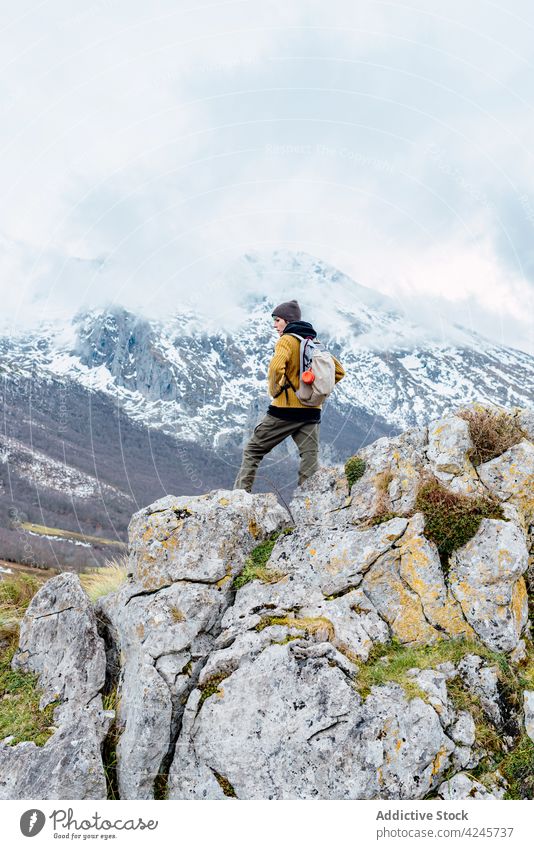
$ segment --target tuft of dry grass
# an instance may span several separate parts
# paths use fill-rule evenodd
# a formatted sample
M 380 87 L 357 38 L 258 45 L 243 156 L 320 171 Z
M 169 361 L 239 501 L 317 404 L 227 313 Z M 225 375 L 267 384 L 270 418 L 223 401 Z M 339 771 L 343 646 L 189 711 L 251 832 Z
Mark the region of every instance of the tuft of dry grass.
M 35 577 L 21 572 L 0 580 L 0 641 L 14 641 L 18 638 L 19 624 L 31 600 L 43 582 Z
M 469 458 L 475 467 L 498 456 L 520 441 L 527 435 L 512 414 L 505 411 L 497 411 L 481 408 L 472 410 L 461 410 L 456 415 L 465 420 L 468 424 L 473 447 L 469 453 Z
M 300 630 L 306 635 L 318 638 L 322 641 L 333 641 L 335 637 L 335 631 L 332 623 L 327 617 L 296 617 L 292 615 L 284 616 L 272 616 L 264 617 L 256 626 L 255 630 L 260 631 L 268 627 L 279 625 L 292 629 Z
M 186 618 L 181 609 L 176 606 L 172 606 L 170 610 L 171 619 L 175 623 L 179 623 L 184 622 Z
M 377 474 L 374 479 L 374 483 L 377 491 L 377 496 L 374 507 L 374 514 L 372 518 L 372 524 L 378 524 L 382 521 L 387 521 L 386 516 L 391 518 L 391 502 L 388 493 L 388 488 L 394 477 L 392 470 L 388 467 Z
M 118 591 L 118 590 L 126 580 L 128 572 L 128 559 L 125 554 L 124 556 L 107 561 L 107 564 L 94 570 L 80 575 L 80 581 L 90 599 L 93 603 L 98 599 L 102 597 Z

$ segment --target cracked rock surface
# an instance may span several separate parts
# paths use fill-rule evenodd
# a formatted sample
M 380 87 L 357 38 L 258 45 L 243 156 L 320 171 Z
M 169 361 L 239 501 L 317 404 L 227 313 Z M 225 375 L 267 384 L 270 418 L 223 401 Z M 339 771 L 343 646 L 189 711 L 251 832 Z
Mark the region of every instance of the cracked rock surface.
M 106 639 L 109 678 L 117 687 L 117 778 L 120 798 L 223 799 L 350 799 L 501 798 L 506 788 L 497 774 L 490 788 L 468 775 L 486 757 L 474 719 L 483 717 L 510 747 L 522 728 L 533 733 L 533 694 L 527 690 L 515 715 L 502 690 L 497 666 L 487 661 L 488 651 L 504 653 L 512 664 L 524 661 L 529 645 L 526 575 L 532 550 L 531 480 L 534 475 L 534 445 L 529 437 L 476 469 L 469 459 L 473 448 L 467 421 L 452 413 L 391 439 L 381 438 L 358 453 L 367 465 L 350 490 L 342 466 L 322 469 L 297 490 L 287 512 L 272 495 L 220 490 L 194 497 L 167 496 L 133 515 L 129 529 L 129 579 L 118 591 L 99 600 L 95 611 Z M 98 753 L 109 722 L 99 702 L 105 675 L 104 644 L 97 634 L 93 612 L 74 575 L 48 581 L 28 609 L 15 662 L 39 673 L 44 705 L 57 697 L 59 729 L 37 755 L 32 743 L 0 748 L 0 757 L 38 758 L 63 745 L 81 715 L 92 730 L 81 736 L 88 752 Z M 454 493 L 465 495 L 493 494 L 503 505 L 504 519 L 482 519 L 474 536 L 452 554 L 445 569 L 435 543 L 425 535 L 425 515 L 414 511 L 418 485 L 431 474 Z M 387 645 L 403 652 L 452 640 L 469 641 L 461 659 L 403 671 L 402 677 L 366 686 L 366 674 Z M 235 583 L 253 549 L 268 540 L 272 543 L 265 564 L 244 583 Z M 95 755 L 95 774 L 79 798 L 102 798 L 102 764 Z M 6 793 L 30 786 L 29 769 Z M 87 774 L 90 757 L 80 748 L 79 760 Z M 59 782 L 49 791 L 67 799 Z M 531 426 L 531 417 L 521 413 L 521 421 Z
M 98 606 L 98 612 L 118 640 L 121 657 L 118 720 L 122 732 L 117 748 L 117 775 L 121 798 L 153 799 L 155 782 L 159 773 L 167 771 L 181 725 L 184 704 L 219 635 L 222 617 L 232 598 L 231 581 L 241 570 L 250 551 L 270 535 L 288 524 L 287 512 L 278 504 L 274 495 L 251 495 L 242 490 L 234 491 L 217 490 L 203 496 L 161 499 L 133 516 L 129 527 L 131 580 L 115 595 L 103 599 Z
M 100 692 L 104 686 L 106 667 L 104 642 L 98 635 L 94 609 L 75 574 L 65 573 L 50 579 L 32 599 L 21 626 L 19 648 L 12 661 L 13 668 L 38 674 L 38 687 L 43 689 L 40 707 L 59 702 L 54 711 L 54 724 L 58 728 L 41 748 L 30 742 L 22 742 L 14 746 L 0 742 L 0 799 L 106 799 L 106 784 L 101 754 L 101 747 L 114 714 L 103 710 Z

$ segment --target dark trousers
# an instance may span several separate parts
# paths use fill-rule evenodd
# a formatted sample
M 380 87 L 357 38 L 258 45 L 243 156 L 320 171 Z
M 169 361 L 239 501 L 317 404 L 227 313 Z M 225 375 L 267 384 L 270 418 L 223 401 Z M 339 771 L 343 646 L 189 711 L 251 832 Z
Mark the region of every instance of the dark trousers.
M 257 469 L 263 457 L 290 435 L 299 449 L 300 461 L 298 483 L 301 484 L 318 470 L 319 431 L 320 423 L 307 422 L 294 422 L 282 420 L 267 413 L 255 428 L 253 433 L 244 449 L 242 463 L 234 484 L 234 489 L 244 489 L 250 493 L 254 481 Z

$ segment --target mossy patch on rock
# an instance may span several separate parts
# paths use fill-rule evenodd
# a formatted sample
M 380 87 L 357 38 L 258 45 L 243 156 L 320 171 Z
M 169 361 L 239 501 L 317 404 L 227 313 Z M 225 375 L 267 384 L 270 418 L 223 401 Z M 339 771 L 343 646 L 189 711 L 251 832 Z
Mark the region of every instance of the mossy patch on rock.
M 220 684 L 228 677 L 228 673 L 219 673 L 208 678 L 200 688 L 201 694 L 198 707 L 200 708 L 209 697 L 217 693 L 220 693 Z
M 269 538 L 254 548 L 246 559 L 244 567 L 240 574 L 234 578 L 232 585 L 233 589 L 239 589 L 249 582 L 255 580 L 259 580 L 265 583 L 273 583 L 284 577 L 283 573 L 273 570 L 269 570 L 266 565 L 272 553 L 275 543 L 280 536 L 291 534 L 294 529 L 288 528 L 274 533 Z
M 415 512 L 421 511 L 425 518 L 424 536 L 436 543 L 443 567 L 447 570 L 449 555 L 456 549 L 466 544 L 476 533 L 483 518 L 504 519 L 504 514 L 501 506 L 496 500 L 485 496 L 468 496 L 453 492 L 445 487 L 436 479 L 427 475 L 422 481 L 417 493 L 415 503 Z
M 356 687 L 362 696 L 368 695 L 372 686 L 385 684 L 389 682 L 397 683 L 406 688 L 414 683 L 407 674 L 411 668 L 424 669 L 433 668 L 438 664 L 446 662 L 458 663 L 466 654 L 476 654 L 488 661 L 506 669 L 507 674 L 510 668 L 504 656 L 490 650 L 478 641 L 469 639 L 442 640 L 428 645 L 418 646 L 406 645 L 395 639 L 388 643 L 375 645 L 370 653 L 367 661 L 359 666 Z
M 478 746 L 486 753 L 496 756 L 504 752 L 503 742 L 501 733 L 485 714 L 478 696 L 466 687 L 459 675 L 446 683 L 448 696 L 457 711 L 468 711 L 474 720 L 475 728 L 475 740 Z
M 169 777 L 168 773 L 158 773 L 155 779 L 154 784 L 154 800 L 168 800 L 169 784 Z
M 349 491 L 357 480 L 363 476 L 366 466 L 365 460 L 356 455 L 348 459 L 345 464 L 345 473 L 348 483 Z
M 369 518 L 366 522 L 362 523 L 365 527 L 366 526 L 372 527 L 383 523 L 391 520 L 395 518 L 401 518 L 400 514 L 386 511 L 387 512 L 379 513 Z

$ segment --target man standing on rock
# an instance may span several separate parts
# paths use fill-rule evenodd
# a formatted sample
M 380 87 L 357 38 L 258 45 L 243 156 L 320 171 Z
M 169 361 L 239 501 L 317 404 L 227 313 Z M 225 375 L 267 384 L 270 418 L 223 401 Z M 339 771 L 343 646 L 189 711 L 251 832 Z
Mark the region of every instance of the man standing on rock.
M 300 340 L 289 334 L 294 333 L 304 337 L 316 338 L 317 333 L 309 322 L 301 321 L 301 310 L 296 299 L 280 304 L 273 310 L 274 326 L 280 337 L 275 346 L 274 355 L 269 365 L 268 374 L 269 393 L 273 399 L 264 418 L 258 424 L 244 449 L 242 462 L 233 489 L 244 489 L 250 493 L 255 477 L 257 468 L 263 457 L 288 436 L 292 437 L 299 450 L 300 462 L 298 482 L 299 486 L 318 470 L 319 433 L 322 405 L 314 407 L 303 404 L 296 395 L 300 377 Z M 335 368 L 335 383 L 342 379 L 345 372 L 340 362 L 333 357 Z

